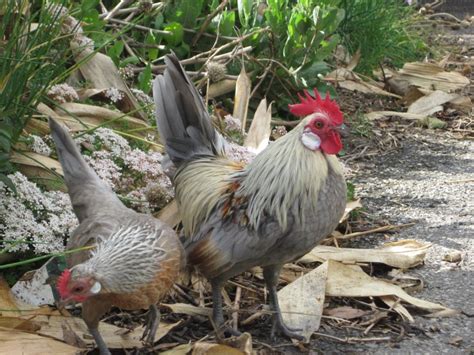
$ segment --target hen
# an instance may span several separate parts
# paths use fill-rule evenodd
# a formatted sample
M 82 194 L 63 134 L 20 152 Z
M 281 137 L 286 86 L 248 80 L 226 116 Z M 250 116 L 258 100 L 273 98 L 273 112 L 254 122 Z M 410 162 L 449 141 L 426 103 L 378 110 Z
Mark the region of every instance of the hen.
M 72 250 L 88 246 L 92 249 L 69 254 L 67 261 L 69 269 L 64 270 L 58 281 L 57 287 L 63 302 L 75 301 L 82 302 L 82 316 L 102 354 L 111 354 L 98 330 L 99 319 L 113 306 L 128 310 L 135 310 L 149 308 L 149 320 L 143 336 L 152 344 L 159 321 L 159 312 L 156 305 L 172 286 L 183 265 L 184 251 L 175 232 L 168 226 L 151 216 L 138 213 L 126 207 L 111 190 L 86 163 L 68 132 L 55 121 L 50 118 L 50 126 L 74 211 L 80 223 L 69 239 L 67 249 Z
M 274 312 L 272 335 L 277 328 L 285 335 L 292 338 L 301 339 L 294 329 L 290 329 L 284 324 L 278 303 L 277 284 L 282 266 L 303 256 L 334 230 L 344 211 L 346 199 L 346 186 L 341 166 L 335 155 L 342 149 L 339 129 L 343 123 L 343 116 L 337 104 L 327 97 L 323 100 L 315 90 L 315 99 L 307 92 L 300 98 L 302 102 L 289 107 L 293 114 L 304 117 L 299 125 L 286 135 L 272 143 L 245 167 L 228 159 L 225 153 L 225 141 L 213 127 L 204 103 L 176 57 L 170 54 L 165 60 L 167 67 L 164 73 L 156 78 L 153 85 L 158 129 L 168 155 L 177 168 L 173 180 L 186 240 L 184 245 L 189 263 L 196 266 L 212 285 L 213 309 L 213 321 L 220 326 L 224 323 L 222 307 L 221 289 L 226 280 L 255 266 L 261 266 L 269 294 L 270 304 Z

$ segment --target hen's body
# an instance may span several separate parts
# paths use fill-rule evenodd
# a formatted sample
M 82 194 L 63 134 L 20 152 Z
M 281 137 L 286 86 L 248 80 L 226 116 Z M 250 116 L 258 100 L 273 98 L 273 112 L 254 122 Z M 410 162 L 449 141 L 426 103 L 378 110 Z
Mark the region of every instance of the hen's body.
M 210 281 L 213 286 L 214 320 L 219 325 L 223 322 L 220 288 L 227 279 L 255 266 L 263 266 L 265 280 L 270 292 L 270 300 L 276 313 L 275 322 L 286 335 L 295 336 L 282 322 L 276 292 L 279 272 L 283 264 L 294 260 L 308 252 L 334 229 L 343 213 L 345 205 L 346 187 L 339 162 L 335 156 L 305 148 L 300 140 L 306 119 L 298 127 L 269 146 L 245 167 L 226 159 L 224 149 L 225 143 L 212 126 L 210 119 L 198 93 L 175 57 L 168 55 L 165 75 L 157 77 L 154 86 L 154 93 L 157 110 L 157 124 L 170 157 L 177 167 L 173 182 L 187 240 L 185 246 L 189 264 L 195 265 Z
M 151 317 L 146 330 L 148 340 L 152 343 L 159 320 L 159 313 L 155 305 L 168 293 L 183 266 L 184 260 L 184 251 L 174 230 L 154 217 L 136 212 L 124 206 L 115 194 L 96 174 L 85 162 L 74 142 L 65 129 L 51 118 L 50 125 L 52 134 L 63 170 L 65 180 L 74 211 L 80 223 L 69 239 L 67 249 L 71 250 L 93 245 L 94 249 L 68 254 L 67 263 L 70 270 L 62 276 L 63 280 L 58 282 L 58 288 L 62 296 L 82 302 L 82 316 L 98 345 L 102 354 L 109 354 L 107 348 L 98 330 L 99 319 L 113 306 L 128 310 L 136 310 L 150 308 Z M 80 283 L 81 288 L 88 289 L 82 285 L 90 286 L 85 280 L 89 280 L 99 286 L 99 290 L 85 294 L 74 294 L 74 288 Z

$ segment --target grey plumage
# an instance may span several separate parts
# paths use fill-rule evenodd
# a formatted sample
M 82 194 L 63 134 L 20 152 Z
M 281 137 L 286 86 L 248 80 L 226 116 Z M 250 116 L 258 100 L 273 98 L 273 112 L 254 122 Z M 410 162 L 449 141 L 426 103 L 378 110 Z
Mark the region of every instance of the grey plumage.
M 212 156 L 224 154 L 224 140 L 214 129 L 202 99 L 185 73 L 183 68 L 175 56 L 166 56 L 165 63 L 169 66 L 164 75 L 156 78 L 153 85 L 153 91 L 156 110 L 156 120 L 161 139 L 171 160 L 178 166 L 181 162 L 191 160 L 197 156 Z
M 269 289 L 271 304 L 275 312 L 275 323 L 283 333 L 291 337 L 299 337 L 284 325 L 279 310 L 276 289 L 279 273 L 284 263 L 293 261 L 308 252 L 336 227 L 345 207 L 346 187 L 340 164 L 335 156 L 325 154 L 319 150 L 309 150 L 301 143 L 301 136 L 311 117 L 306 118 L 288 134 L 269 146 L 249 164 L 245 167 L 230 161 L 221 150 L 215 148 L 224 146 L 220 137 L 211 125 L 210 119 L 197 91 L 174 55 L 166 56 L 167 67 L 164 74 L 155 78 L 154 89 L 158 128 L 166 144 L 167 152 L 178 167 L 173 180 L 186 238 L 185 248 L 189 263 L 195 265 L 211 282 L 213 289 L 213 321 L 220 326 L 223 322 L 222 303 L 219 290 L 226 280 L 255 266 L 263 267 L 265 280 Z
M 74 211 L 80 222 L 84 221 L 88 217 L 93 216 L 106 210 L 113 211 L 122 211 L 126 208 L 107 184 L 102 181 L 82 157 L 77 146 L 67 131 L 57 122 L 53 119 L 49 119 L 49 123 L 51 130 L 51 134 L 55 142 L 58 156 L 60 162 L 64 173 L 64 177 Z

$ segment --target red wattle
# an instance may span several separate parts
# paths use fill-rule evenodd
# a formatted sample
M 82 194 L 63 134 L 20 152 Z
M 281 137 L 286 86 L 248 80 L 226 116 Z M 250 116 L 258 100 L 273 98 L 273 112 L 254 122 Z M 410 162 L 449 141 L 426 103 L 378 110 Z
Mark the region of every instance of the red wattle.
M 336 131 L 332 131 L 323 139 L 322 140 L 320 148 L 324 153 L 329 154 L 336 154 L 342 150 L 342 144 L 339 133 L 335 132 Z

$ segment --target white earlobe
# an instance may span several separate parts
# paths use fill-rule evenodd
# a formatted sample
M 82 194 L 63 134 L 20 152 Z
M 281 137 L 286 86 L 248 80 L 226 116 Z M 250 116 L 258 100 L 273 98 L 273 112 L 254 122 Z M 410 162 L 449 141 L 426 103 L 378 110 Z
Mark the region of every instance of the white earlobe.
M 314 151 L 319 149 L 321 144 L 321 140 L 319 136 L 310 131 L 304 131 L 301 137 L 301 141 L 304 146 L 309 149 Z
M 100 292 L 101 288 L 101 285 L 97 280 L 92 287 L 91 286 L 90 292 L 94 294 L 98 294 Z

